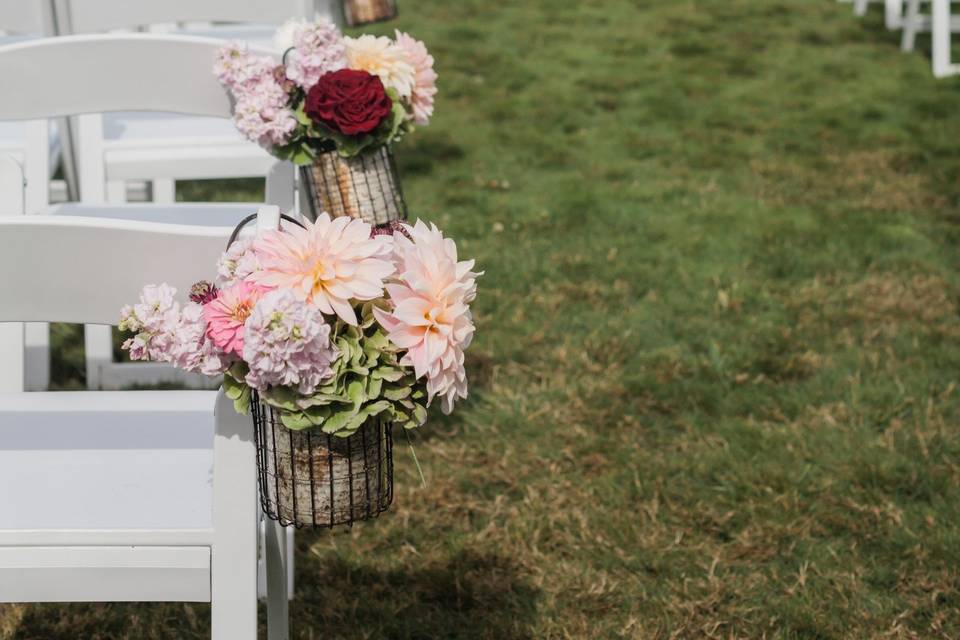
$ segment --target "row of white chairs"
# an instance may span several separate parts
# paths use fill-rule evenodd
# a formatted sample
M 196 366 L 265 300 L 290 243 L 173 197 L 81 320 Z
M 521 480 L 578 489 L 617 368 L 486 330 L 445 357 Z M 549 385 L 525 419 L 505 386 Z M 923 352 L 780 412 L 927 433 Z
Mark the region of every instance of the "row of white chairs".
M 0 75 L 6 87 L 0 122 L 24 134 L 0 154 L 0 250 L 8 258 L 2 283 L 11 286 L 16 304 L 5 306 L 0 323 L 0 445 L 3 518 L 0 522 L 0 601 L 212 600 L 215 638 L 255 637 L 255 604 L 250 604 L 249 576 L 254 576 L 253 594 L 269 595 L 270 638 L 286 638 L 286 600 L 293 587 L 292 531 L 260 522 L 260 558 L 241 549 L 258 529 L 247 427 L 219 400 L 214 421 L 212 394 L 99 393 L 75 394 L 22 393 L 25 388 L 45 388 L 49 357 L 44 324 L 32 324 L 33 335 L 14 321 L 85 321 L 88 385 L 94 389 L 178 378 L 167 368 L 112 362 L 111 328 L 119 303 L 137 295 L 131 284 L 170 279 L 174 265 L 189 267 L 193 281 L 209 275 L 214 255 L 235 223 L 260 204 L 174 203 L 171 191 L 147 204 L 127 204 L 122 182 L 131 179 L 159 182 L 198 178 L 266 176 L 266 200 L 289 212 L 295 209 L 294 169 L 238 137 L 232 126 L 228 100 L 209 69 L 220 38 L 139 34 L 33 37 L 0 40 Z M 56 0 L 51 6 L 81 31 L 98 31 L 163 22 L 224 21 L 290 17 L 292 2 L 197 0 L 153 4 L 105 0 Z M 76 116 L 80 202 L 51 203 L 50 173 L 58 147 L 52 143 L 50 120 Z M 158 122 L 157 144 L 138 144 L 136 136 L 110 146 L 107 124 Z M 207 36 L 232 38 L 271 33 L 275 25 L 263 26 L 204 27 Z M 121 245 L 130 229 L 156 234 L 162 225 L 164 236 L 131 252 Z M 93 229 L 103 237 L 76 252 L 70 233 Z M 187 258 L 182 250 L 199 233 L 208 249 Z M 4 31 L 29 31 L 23 19 L 0 22 Z M 70 292 L 70 303 L 46 306 L 55 292 Z M 101 276 L 80 284 L 72 276 L 88 275 L 95 264 Z M 135 424 L 135 433 L 117 443 L 110 439 Z M 60 275 L 68 286 L 46 286 Z M 173 249 L 168 241 L 183 230 Z M 248 507 L 254 513 L 240 526 Z M 179 126 L 186 135 L 170 136 Z
M 26 212 L 84 216 L 86 206 L 110 204 L 109 215 L 120 218 L 183 220 L 222 224 L 238 219 L 249 206 L 219 205 L 174 205 L 176 181 L 223 178 L 266 177 L 277 171 L 286 172 L 262 149 L 241 137 L 230 120 L 162 112 L 159 105 L 154 111 L 136 112 L 126 109 L 110 113 L 89 113 L 73 118 L 60 118 L 61 131 L 40 119 L 19 123 L 0 122 L 0 151 L 12 154 L 22 165 L 27 176 Z M 122 0 L 26 0 L 0 4 L 0 46 L 43 37 L 123 31 L 169 32 L 228 40 L 242 40 L 262 48 L 271 48 L 274 28 L 290 17 L 338 16 L 333 0 L 166 0 L 161 3 L 145 3 Z M 89 389 L 113 389 L 166 382 L 202 387 L 204 380 L 161 366 L 114 362 L 110 327 L 88 327 L 85 331 L 86 380 Z M 49 382 L 49 330 L 44 324 L 26 326 L 25 389 L 44 390 Z M 51 200 L 51 171 L 63 152 L 65 169 L 72 164 L 78 189 L 79 202 L 57 204 Z M 128 205 L 127 186 L 132 182 L 151 184 L 152 205 Z M 156 82 L 132 70 L 114 80 L 123 83 Z M 288 188 L 268 179 L 271 196 Z M 293 209 L 293 198 L 278 203 Z M 210 73 L 211 61 L 204 61 L 205 72 Z M 282 182 L 293 179 L 285 175 L 275 177 Z
M 884 5 L 886 27 L 891 30 L 902 29 L 901 47 L 904 52 L 914 51 L 918 33 L 931 33 L 931 62 L 933 75 L 938 78 L 948 77 L 960 73 L 960 65 L 952 61 L 951 41 L 953 31 L 960 31 L 960 16 L 952 16 L 951 0 L 852 0 L 855 13 L 860 16 L 865 15 L 871 3 L 880 3 Z
M 219 392 L 25 392 L 14 389 L 0 398 L 0 601 L 211 601 L 214 639 L 255 639 L 258 571 L 256 491 L 252 428 L 249 418 L 236 415 L 230 402 Z M 227 211 L 187 214 L 168 204 L 169 214 L 146 204 L 135 218 L 106 204 L 88 204 L 31 214 L 26 211 L 25 175 L 18 159 L 2 155 L 0 167 L 0 294 L 7 302 L 0 307 L 3 340 L 8 344 L 24 336 L 13 323 L 62 321 L 107 326 L 116 321 L 117 308 L 134 298 L 144 282 L 169 281 L 182 289 L 206 275 L 236 222 Z M 209 71 L 209 62 L 222 41 L 208 38 L 148 35 L 89 35 L 30 40 L 0 48 L 0 74 L 7 90 L 0 104 L 0 120 L 33 120 L 103 112 L 153 110 L 229 119 L 230 102 Z M 272 522 L 263 528 L 261 573 L 265 577 L 271 638 L 286 638 L 288 537 Z M 270 176 L 274 203 L 291 205 L 293 171 L 281 163 Z M 237 207 L 237 216 L 260 207 L 260 227 L 278 225 L 280 208 L 251 204 Z M 137 73 L 154 82 L 116 82 Z

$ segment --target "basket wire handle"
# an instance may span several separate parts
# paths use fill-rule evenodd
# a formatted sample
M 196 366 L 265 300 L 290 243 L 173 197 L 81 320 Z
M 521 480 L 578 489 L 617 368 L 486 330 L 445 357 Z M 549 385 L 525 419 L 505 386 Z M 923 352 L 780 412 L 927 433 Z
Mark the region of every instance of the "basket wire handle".
M 251 222 L 257 219 L 258 225 L 258 230 L 277 229 L 281 220 L 289 222 L 301 227 L 305 228 L 302 222 L 292 217 L 285 214 L 281 214 L 278 207 L 271 205 L 262 207 L 255 213 L 249 215 L 239 222 L 228 239 L 227 248 L 229 248 L 237 239 L 243 228 Z

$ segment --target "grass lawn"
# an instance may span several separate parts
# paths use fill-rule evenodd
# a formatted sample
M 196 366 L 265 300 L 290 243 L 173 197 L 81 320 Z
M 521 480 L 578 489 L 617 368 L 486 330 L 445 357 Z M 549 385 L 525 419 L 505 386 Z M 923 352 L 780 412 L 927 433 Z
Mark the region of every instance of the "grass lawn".
M 876 5 L 863 21 L 833 0 L 527 0 L 516 2 L 407 0 L 397 25 L 426 40 L 437 60 L 442 92 L 434 125 L 411 136 L 398 151 L 411 213 L 438 222 L 485 271 L 476 305 L 477 337 L 470 351 L 471 399 L 451 418 L 438 415 L 415 439 L 429 485 L 421 489 L 409 451 L 397 447 L 397 502 L 380 520 L 333 533 L 299 533 L 293 631 L 297 639 L 728 638 L 960 638 L 960 315 L 960 181 L 960 82 L 933 80 L 925 53 L 901 54 Z M 22 640 L 204 638 L 209 630 L 207 606 L 173 605 L 9 606 L 0 607 L 0 638 Z M 61 328 L 58 337 L 69 347 L 55 365 L 62 385 L 81 369 L 75 331 Z M 258 185 L 187 184 L 180 194 L 237 198 Z

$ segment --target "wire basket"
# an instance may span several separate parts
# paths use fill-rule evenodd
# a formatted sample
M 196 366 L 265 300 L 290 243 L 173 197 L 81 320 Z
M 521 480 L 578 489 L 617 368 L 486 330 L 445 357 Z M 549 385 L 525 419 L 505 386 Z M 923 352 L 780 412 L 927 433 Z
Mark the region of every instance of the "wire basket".
M 350 158 L 343 158 L 335 149 L 320 154 L 313 164 L 300 167 L 302 190 L 302 212 L 314 221 L 322 212 L 326 212 L 332 217 L 347 216 L 361 219 L 373 225 L 382 225 L 407 218 L 407 210 L 396 165 L 392 151 L 387 144 Z
M 262 403 L 255 395 L 251 402 L 251 413 L 254 420 L 261 505 L 264 513 L 284 526 L 327 528 L 373 518 L 388 509 L 393 499 L 393 456 L 392 423 L 378 418 L 369 419 L 355 434 L 345 438 L 325 434 L 316 429 L 296 431 L 284 427 L 276 410 Z
M 396 0 L 343 0 L 343 11 L 346 24 L 350 27 L 356 27 L 397 18 L 398 13 Z

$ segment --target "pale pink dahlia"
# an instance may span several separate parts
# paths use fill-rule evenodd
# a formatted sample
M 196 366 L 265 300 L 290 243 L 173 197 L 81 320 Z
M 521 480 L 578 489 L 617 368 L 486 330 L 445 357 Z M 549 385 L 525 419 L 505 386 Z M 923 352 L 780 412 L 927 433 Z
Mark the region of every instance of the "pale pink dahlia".
M 203 314 L 206 321 L 206 334 L 215 346 L 228 353 L 242 355 L 244 343 L 244 324 L 263 293 L 258 287 L 248 282 L 241 282 L 233 286 L 222 290 L 215 299 L 203 306 Z
M 254 246 L 261 268 L 250 276 L 251 281 L 265 288 L 289 288 L 327 314 L 335 314 L 349 324 L 356 325 L 357 319 L 351 301 L 363 301 L 379 298 L 383 292 L 384 279 L 393 273 L 394 267 L 390 260 L 390 241 L 383 237 L 370 238 L 371 225 L 359 219 L 341 217 L 331 220 L 328 214 L 322 213 L 314 223 L 306 222 L 306 228 L 293 227 L 283 230 L 267 231 L 255 240 Z
M 302 395 L 311 395 L 321 383 L 334 375 L 331 365 L 339 356 L 337 349 L 330 342 L 330 328 L 319 311 L 287 288 L 269 292 L 257 303 L 245 324 L 245 339 L 243 357 L 250 367 L 245 380 L 250 387 L 262 391 L 275 386 L 293 386 Z
M 415 39 L 408 34 L 396 30 L 396 43 L 406 54 L 408 60 L 415 70 L 415 78 L 410 100 L 413 121 L 419 125 L 427 125 L 434 111 L 434 97 L 437 92 L 436 81 L 438 76 L 434 69 L 434 59 L 428 52 L 424 43 Z
M 456 246 L 452 240 L 444 237 L 436 226 L 417 221 L 416 225 L 405 227 L 410 238 L 398 231 L 393 237 L 397 275 L 386 287 L 392 307 L 390 311 L 374 309 L 375 317 L 387 332 L 391 341 L 406 352 L 400 364 L 413 366 L 416 378 L 426 377 L 429 403 L 436 395 L 442 398 L 442 410 L 446 413 L 452 411 L 456 399 L 468 396 L 463 352 L 470 344 L 474 330 L 469 304 L 476 296 L 476 278 L 483 274 L 471 272 L 474 261 L 458 261 Z

